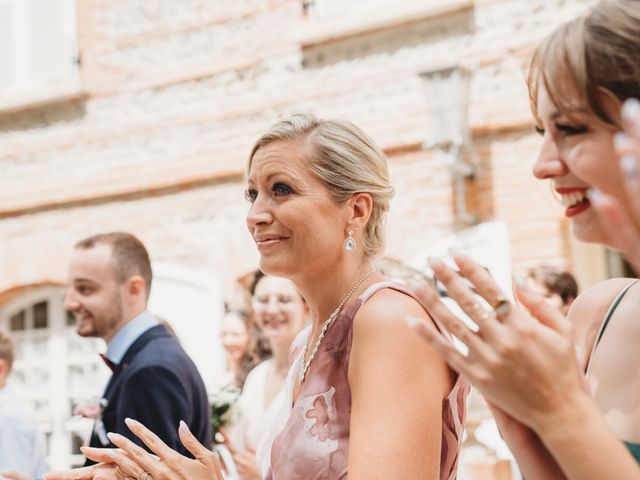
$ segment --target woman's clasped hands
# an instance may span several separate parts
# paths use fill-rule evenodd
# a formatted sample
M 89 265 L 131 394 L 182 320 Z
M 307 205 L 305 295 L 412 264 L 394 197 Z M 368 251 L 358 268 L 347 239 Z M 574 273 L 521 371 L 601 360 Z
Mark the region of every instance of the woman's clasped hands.
M 456 255 L 454 259 L 459 269 L 459 273 L 449 268 L 441 261 L 433 261 L 431 266 L 437 278 L 446 287 L 448 294 L 473 321 L 478 329 L 471 328 L 446 307 L 435 290 L 427 286 L 420 287 L 416 293 L 434 319 L 466 345 L 469 352 L 465 355 L 457 349 L 431 324 L 408 318 L 407 322 L 457 371 L 467 376 L 481 392 L 489 403 L 536 431 L 553 423 L 564 407 L 589 398 L 585 392 L 573 342 L 571 326 L 561 313 L 545 301 L 544 297 L 532 291 L 519 281 L 516 287 L 516 294 L 524 309 L 509 303 L 489 273 L 466 256 Z M 470 283 L 478 295 L 471 290 Z M 571 395 L 577 398 L 566 398 Z
M 155 455 L 151 454 L 122 435 L 109 432 L 108 437 L 119 449 L 105 449 L 85 447 L 81 449 L 87 458 L 101 463 L 91 466 L 72 470 L 48 472 L 44 477 L 45 480 L 175 480 L 222 480 L 223 478 L 216 453 L 212 452 L 201 445 L 189 430 L 185 423 L 181 422 L 178 430 L 181 441 L 185 448 L 193 455 L 194 459 L 183 456 L 166 445 L 159 437 L 135 420 L 126 419 L 127 426 Z

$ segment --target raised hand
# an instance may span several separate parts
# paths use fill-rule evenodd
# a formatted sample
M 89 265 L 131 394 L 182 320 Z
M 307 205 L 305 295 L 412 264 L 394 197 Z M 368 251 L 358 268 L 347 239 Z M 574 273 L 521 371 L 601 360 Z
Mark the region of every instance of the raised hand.
M 159 437 L 135 420 L 126 419 L 127 426 L 158 457 L 151 455 L 145 450 L 121 435 L 110 433 L 109 438 L 120 450 L 83 449 L 84 453 L 91 458 L 106 461 L 105 452 L 123 478 L 129 477 L 141 480 L 222 480 L 223 478 L 216 454 L 200 444 L 182 421 L 178 429 L 181 442 L 185 447 L 196 459 L 191 459 L 180 454 L 168 447 Z
M 408 323 L 457 371 L 467 376 L 488 401 L 512 417 L 535 430 L 555 419 L 554 413 L 572 403 L 568 397 L 574 396 L 586 398 L 572 341 L 571 328 L 567 320 L 541 296 L 523 286 L 517 288 L 518 297 L 528 312 L 508 302 L 489 273 L 466 256 L 458 255 L 455 260 L 460 270 L 461 276 L 438 260 L 431 265 L 436 276 L 446 287 L 449 295 L 478 326 L 476 332 L 447 309 L 435 290 L 424 285 L 416 293 L 433 318 L 466 345 L 469 354 L 464 355 L 442 336 L 432 324 L 410 319 Z M 499 310 L 486 308 L 469 287 L 461 275 L 467 279 L 485 301 Z

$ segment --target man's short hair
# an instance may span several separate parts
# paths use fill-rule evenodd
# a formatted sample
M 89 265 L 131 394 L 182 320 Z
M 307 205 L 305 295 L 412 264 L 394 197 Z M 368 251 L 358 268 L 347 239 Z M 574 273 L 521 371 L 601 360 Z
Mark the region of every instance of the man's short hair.
M 152 280 L 152 270 L 149 255 L 145 247 L 141 241 L 132 234 L 124 232 L 110 232 L 91 236 L 79 242 L 75 245 L 75 249 L 90 249 L 99 244 L 109 245 L 112 250 L 113 269 L 116 279 L 119 283 L 122 283 L 132 276 L 138 275 L 144 278 L 147 297 L 149 296 Z
M 0 330 L 0 360 L 3 360 L 7 365 L 9 372 L 11 369 L 13 364 L 15 352 L 13 341 L 7 332 L 3 330 Z

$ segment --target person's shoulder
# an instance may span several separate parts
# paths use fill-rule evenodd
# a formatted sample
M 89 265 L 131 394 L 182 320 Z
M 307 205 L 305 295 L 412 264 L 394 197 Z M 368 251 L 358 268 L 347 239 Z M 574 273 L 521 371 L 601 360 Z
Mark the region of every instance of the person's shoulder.
M 575 334 L 575 341 L 581 358 L 584 362 L 592 348 L 598 329 L 618 295 L 627 287 L 633 283 L 636 279 L 626 278 L 615 278 L 604 281 L 592 286 L 580 293 L 569 309 L 567 316 L 573 327 Z M 639 289 L 631 288 L 628 294 L 640 297 Z
M 585 323 L 592 323 L 593 321 L 602 320 L 618 295 L 628 286 L 635 282 L 637 279 L 625 278 L 615 278 L 604 281 L 592 286 L 580 293 L 571 306 L 568 313 L 568 317 L 576 326 Z M 634 293 L 632 288 L 629 293 L 633 295 L 640 295 L 640 293 Z
M 406 315 L 411 315 L 426 319 L 427 317 L 426 311 L 421 307 L 417 300 L 407 293 L 391 288 L 381 288 L 372 295 L 360 308 L 355 317 L 362 323 L 374 327 L 391 327 L 403 321 Z

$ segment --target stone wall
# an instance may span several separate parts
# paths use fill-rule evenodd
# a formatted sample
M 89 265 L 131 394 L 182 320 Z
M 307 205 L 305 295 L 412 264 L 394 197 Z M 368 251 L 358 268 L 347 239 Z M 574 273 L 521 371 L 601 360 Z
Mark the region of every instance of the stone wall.
M 371 7 L 352 5 L 355 12 L 344 16 L 328 6 L 324 17 L 303 14 L 301 0 L 77 0 L 78 40 L 84 98 L 0 115 L 0 292 L 26 284 L 64 281 L 67 256 L 75 240 L 97 231 L 120 229 L 136 232 L 147 244 L 155 260 L 182 265 L 220 277 L 226 285 L 255 265 L 256 253 L 243 223 L 247 206 L 242 194 L 242 174 L 247 153 L 258 134 L 281 115 L 298 111 L 315 111 L 322 116 L 347 118 L 365 128 L 387 152 L 397 193 L 389 220 L 389 255 L 410 260 L 430 243 L 455 229 L 452 180 L 445 166 L 430 152 L 420 148 L 425 136 L 427 103 L 418 73 L 460 60 L 472 68 L 470 115 L 478 173 L 476 180 L 467 182 L 468 209 L 482 220 L 502 219 L 509 223 L 514 265 L 520 269 L 543 261 L 565 266 L 571 262 L 560 208 L 553 203 L 548 188 L 532 179 L 530 168 L 539 142 L 531 131 L 523 65 L 528 51 L 554 26 L 586 9 L 589 0 L 496 0 L 417 2 L 410 0 L 375 0 Z

